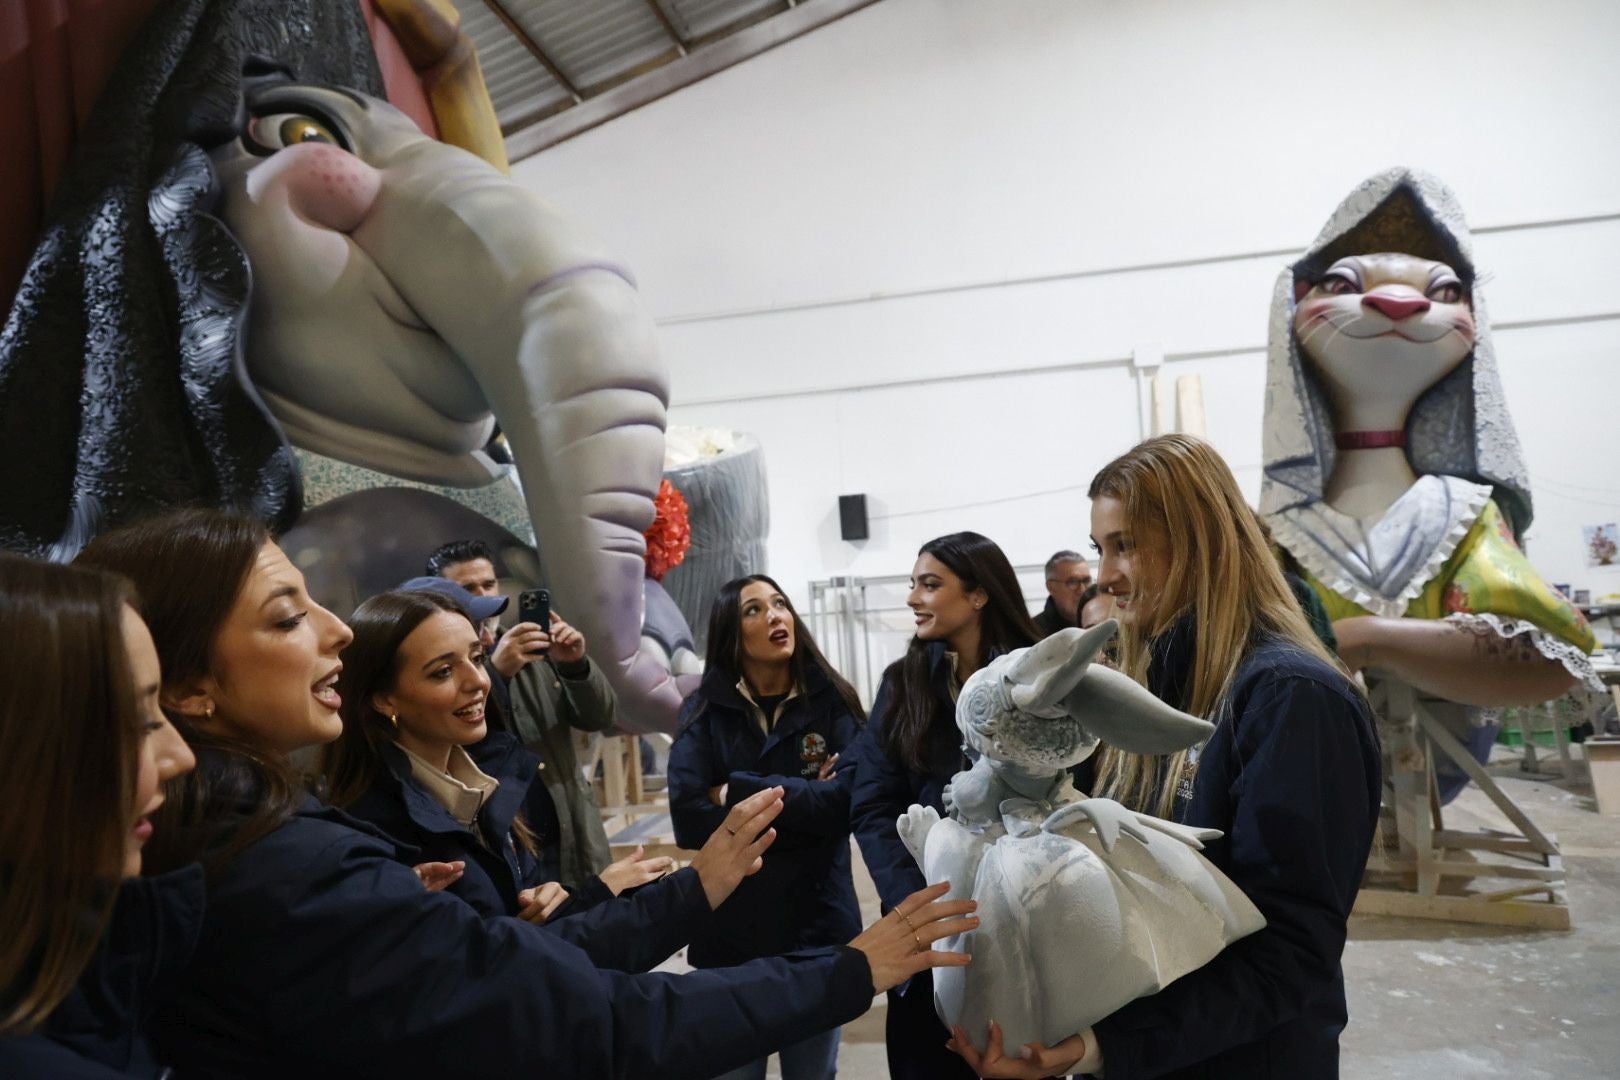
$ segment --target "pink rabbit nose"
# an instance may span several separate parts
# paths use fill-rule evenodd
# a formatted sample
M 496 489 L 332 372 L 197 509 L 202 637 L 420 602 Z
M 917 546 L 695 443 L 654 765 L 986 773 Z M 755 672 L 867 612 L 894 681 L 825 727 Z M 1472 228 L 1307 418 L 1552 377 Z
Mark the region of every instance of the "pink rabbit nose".
M 1429 299 L 1419 296 L 1398 296 L 1373 290 L 1362 297 L 1362 305 L 1377 311 L 1392 320 L 1399 321 L 1413 315 L 1428 311 L 1431 305 Z

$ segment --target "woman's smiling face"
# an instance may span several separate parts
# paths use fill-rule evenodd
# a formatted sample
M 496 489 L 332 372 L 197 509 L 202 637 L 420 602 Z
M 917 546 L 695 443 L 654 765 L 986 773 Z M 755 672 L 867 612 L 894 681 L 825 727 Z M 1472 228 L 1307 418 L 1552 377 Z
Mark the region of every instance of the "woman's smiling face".
M 1151 632 L 1156 614 L 1154 599 L 1163 589 L 1162 568 L 1167 562 L 1160 553 L 1143 544 L 1143 537 L 1132 529 L 1127 521 L 1124 502 L 1112 496 L 1097 496 L 1091 505 L 1091 542 L 1098 555 L 1097 583 L 1100 591 L 1114 597 L 1114 617 L 1126 624 L 1133 624 L 1145 632 Z
M 948 641 L 964 628 L 977 625 L 981 619 L 980 609 L 987 600 L 987 595 L 983 589 L 968 590 L 961 578 L 931 554 L 923 553 L 918 556 L 913 568 L 907 603 L 914 613 L 916 638 L 923 641 Z
M 342 731 L 336 681 L 342 666 L 337 657 L 353 636 L 346 624 L 309 597 L 302 575 L 277 545 L 268 541 L 260 550 L 236 600 L 212 643 L 208 674 L 200 679 L 204 716 L 187 707 L 203 730 L 233 737 L 267 753 L 282 754 L 332 741 Z
M 374 697 L 372 705 L 381 714 L 394 717 L 400 744 L 430 761 L 452 746 L 470 745 L 483 739 L 487 731 L 485 708 L 490 682 L 484 667 L 484 649 L 477 631 L 464 615 L 440 610 L 424 619 L 402 642 L 395 663 L 396 675 L 391 689 Z

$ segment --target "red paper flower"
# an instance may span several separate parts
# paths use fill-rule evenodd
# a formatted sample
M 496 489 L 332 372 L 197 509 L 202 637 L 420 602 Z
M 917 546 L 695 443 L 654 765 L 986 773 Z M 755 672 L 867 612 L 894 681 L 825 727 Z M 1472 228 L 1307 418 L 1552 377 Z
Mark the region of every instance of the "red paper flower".
M 655 501 L 655 520 L 645 533 L 646 547 L 645 560 L 647 575 L 660 582 L 670 569 L 680 564 L 691 545 L 688 505 L 680 492 L 667 478 L 662 480 Z
M 1445 591 L 1443 598 L 1443 605 L 1446 611 L 1451 614 L 1460 614 L 1473 613 L 1466 591 L 1458 584 L 1454 582 L 1449 585 Z

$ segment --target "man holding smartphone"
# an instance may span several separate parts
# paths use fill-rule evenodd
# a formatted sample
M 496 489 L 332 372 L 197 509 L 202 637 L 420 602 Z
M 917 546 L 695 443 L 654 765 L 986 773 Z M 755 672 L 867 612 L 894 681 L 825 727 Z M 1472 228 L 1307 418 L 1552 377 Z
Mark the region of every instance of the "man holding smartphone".
M 511 731 L 530 749 L 541 756 L 540 775 L 556 805 L 559 820 L 562 882 L 580 882 L 599 872 L 611 861 L 611 852 L 592 789 L 577 762 L 572 731 L 599 732 L 614 725 L 617 698 L 602 672 L 587 656 L 585 637 L 551 609 L 544 624 L 523 620 L 501 633 L 496 618 L 485 620 L 481 629 L 492 675 L 491 690 Z M 427 560 L 427 573 L 452 580 L 474 596 L 501 596 L 492 550 L 479 540 L 460 540 L 441 546 Z

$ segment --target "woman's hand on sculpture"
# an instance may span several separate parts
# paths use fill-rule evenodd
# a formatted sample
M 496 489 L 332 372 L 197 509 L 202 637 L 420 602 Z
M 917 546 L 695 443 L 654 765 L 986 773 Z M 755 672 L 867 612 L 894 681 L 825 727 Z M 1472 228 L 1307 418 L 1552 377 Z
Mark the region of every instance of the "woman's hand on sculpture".
M 713 804 L 720 807 L 724 807 L 727 799 L 729 785 L 726 782 L 712 787 L 708 789 L 708 797 Z
M 556 882 L 548 882 L 531 889 L 522 890 L 518 895 L 519 909 L 519 917 L 534 924 L 542 924 L 548 921 L 555 912 L 569 897 L 569 892 Z
M 668 857 L 644 858 L 644 847 L 639 845 L 633 853 L 610 864 L 598 875 L 613 895 L 617 896 L 626 890 L 647 884 L 664 876 L 674 869 L 675 860 Z
M 744 878 L 761 868 L 763 852 L 775 841 L 776 831 L 767 826 L 782 812 L 784 791 L 780 786 L 755 793 L 736 804 L 689 864 L 698 874 L 711 908 L 718 908 Z
M 866 955 L 870 968 L 875 992 L 884 992 L 927 968 L 966 965 L 971 960 L 969 954 L 932 950 L 934 941 L 976 929 L 980 920 L 972 914 L 978 905 L 971 899 L 951 901 L 940 900 L 950 889 L 949 882 L 940 882 L 911 894 L 887 915 L 866 929 L 848 944 Z
M 1014 1057 L 1004 1055 L 1002 1033 L 998 1023 L 990 1021 L 986 1052 L 980 1056 L 961 1027 L 952 1027 L 953 1038 L 947 1042 L 947 1048 L 958 1054 L 977 1076 L 987 1078 L 1009 1078 L 1013 1080 L 1041 1080 L 1046 1077 L 1071 1075 L 1086 1057 L 1088 1042 L 1084 1034 L 1073 1035 L 1052 1047 L 1025 1044 Z
M 461 878 L 465 865 L 464 860 L 451 862 L 428 862 L 414 866 L 413 870 L 427 891 L 442 891 Z

